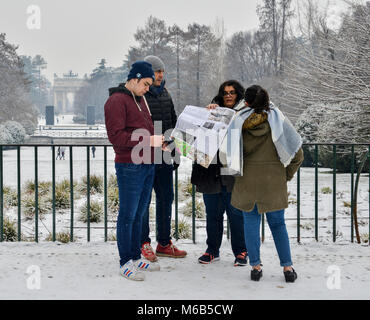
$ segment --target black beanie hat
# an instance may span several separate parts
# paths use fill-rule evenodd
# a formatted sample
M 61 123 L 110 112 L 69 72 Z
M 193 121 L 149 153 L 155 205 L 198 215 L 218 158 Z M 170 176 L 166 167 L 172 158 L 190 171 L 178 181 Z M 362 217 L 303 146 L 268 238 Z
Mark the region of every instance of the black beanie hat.
M 131 67 L 131 69 L 128 75 L 127 81 L 137 78 L 137 79 L 148 78 L 152 78 L 154 82 L 155 76 L 150 63 L 143 61 L 136 61 Z

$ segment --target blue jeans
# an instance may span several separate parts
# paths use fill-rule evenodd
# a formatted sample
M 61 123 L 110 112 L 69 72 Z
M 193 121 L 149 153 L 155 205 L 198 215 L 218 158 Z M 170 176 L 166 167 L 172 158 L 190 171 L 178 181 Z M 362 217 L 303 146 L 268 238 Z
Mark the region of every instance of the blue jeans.
M 117 242 L 120 259 L 120 265 L 123 265 L 130 260 L 136 260 L 141 258 L 141 240 L 142 218 L 148 205 L 153 184 L 154 174 L 154 164 L 142 164 L 138 165 L 129 163 L 116 163 L 115 165 L 119 192 L 119 200 L 120 204 L 117 222 Z
M 222 241 L 224 226 L 224 214 L 225 210 L 229 220 L 231 235 L 231 244 L 232 250 L 235 256 L 242 252 L 247 252 L 244 238 L 243 217 L 242 211 L 235 208 L 231 205 L 231 193 L 228 193 L 224 185 L 221 193 L 213 194 L 203 194 L 204 203 L 206 208 L 206 222 L 207 240 L 206 242 L 208 247 L 206 252 L 219 257 L 219 251 Z
M 154 190 L 156 195 L 156 224 L 157 234 L 156 240 L 160 245 L 165 246 L 169 244 L 171 239 L 171 226 L 172 204 L 174 199 L 173 184 L 173 165 L 163 164 L 155 164 Z M 151 243 L 151 240 L 149 236 L 150 231 L 149 224 L 149 205 L 143 217 L 142 229 L 141 244 L 147 242 Z
M 284 218 L 285 209 L 266 213 L 267 221 L 273 236 L 274 241 L 279 257 L 281 266 L 291 266 L 292 264 L 289 240 Z M 261 214 L 258 213 L 257 204 L 251 212 L 243 212 L 245 241 L 248 251 L 251 266 L 256 266 L 260 264 L 260 232 Z

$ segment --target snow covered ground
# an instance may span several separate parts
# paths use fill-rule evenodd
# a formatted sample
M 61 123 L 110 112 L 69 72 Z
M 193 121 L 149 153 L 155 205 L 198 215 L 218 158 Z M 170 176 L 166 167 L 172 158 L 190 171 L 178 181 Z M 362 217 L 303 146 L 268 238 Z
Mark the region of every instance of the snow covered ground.
M 34 133 L 35 136 L 45 136 L 63 138 L 73 137 L 96 138 L 107 138 L 107 134 L 106 132 L 105 125 L 101 124 L 91 125 L 77 124 L 73 122 L 74 115 L 59 115 L 61 116 L 56 116 L 54 121 L 55 125 L 51 127 L 46 125 L 46 121 L 45 117 L 39 118 L 38 125 Z
M 249 267 L 234 267 L 232 253 L 228 242 L 224 241 L 221 251 L 221 260 L 210 265 L 201 265 L 196 261 L 205 248 L 204 243 L 193 244 L 186 239 L 178 242 L 179 247 L 188 251 L 188 256 L 184 259 L 160 258 L 161 272 L 146 273 L 146 281 L 138 283 L 121 278 L 118 274 L 118 256 L 115 242 L 76 243 L 63 245 L 50 243 L 35 244 L 31 243 L 0 243 L 0 299 L 97 299 L 158 300 L 226 300 L 230 299 L 241 300 L 264 299 L 370 299 L 370 247 L 365 245 L 349 244 L 317 243 L 313 241 L 299 245 L 292 241 L 292 250 L 295 268 L 298 273 L 298 280 L 292 284 L 285 283 L 273 243 L 269 241 L 262 245 L 261 252 L 264 274 L 260 282 L 250 281 Z M 41 282 L 34 281 L 39 273 Z

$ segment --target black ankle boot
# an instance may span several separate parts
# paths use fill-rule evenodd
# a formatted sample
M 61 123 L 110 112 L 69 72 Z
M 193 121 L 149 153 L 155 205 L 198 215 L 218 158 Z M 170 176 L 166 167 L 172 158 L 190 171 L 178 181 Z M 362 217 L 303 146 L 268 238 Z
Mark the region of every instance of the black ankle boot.
M 255 269 L 251 270 L 251 280 L 255 281 L 259 281 L 263 274 L 262 269 L 260 270 Z
M 285 271 L 284 274 L 286 282 L 295 282 L 295 281 L 297 278 L 297 274 L 293 268 L 292 267 L 292 271 Z

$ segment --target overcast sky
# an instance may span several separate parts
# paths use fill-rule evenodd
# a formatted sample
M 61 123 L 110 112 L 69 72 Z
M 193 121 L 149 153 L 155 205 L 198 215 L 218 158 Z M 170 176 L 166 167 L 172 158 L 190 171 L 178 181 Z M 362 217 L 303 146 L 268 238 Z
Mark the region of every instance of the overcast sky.
M 133 35 L 138 27 L 143 27 L 147 18 L 151 15 L 166 21 L 167 25 L 171 25 L 175 23 L 184 28 L 190 23 L 195 22 L 208 25 L 213 24 L 217 18 L 223 18 L 227 34 L 231 34 L 237 31 L 252 29 L 258 27 L 258 20 L 256 14 L 256 6 L 257 0 L 230 0 L 226 1 L 210 0 L 158 0 L 154 1 L 142 0 L 135 1 L 115 0 L 0 0 L 0 32 L 6 32 L 8 42 L 19 45 L 18 54 L 34 55 L 41 54 L 48 62 L 47 76 L 51 81 L 54 73 L 61 75 L 71 69 L 82 77 L 85 73 L 90 73 L 100 59 L 105 58 L 110 66 L 121 66 L 130 45 L 135 45 Z M 37 5 L 41 12 L 41 28 L 37 30 L 29 30 L 27 24 L 32 14 L 27 14 L 27 8 L 31 5 Z
M 40 53 L 46 60 L 48 65 L 45 75 L 52 81 L 54 72 L 61 76 L 71 70 L 82 76 L 91 72 L 101 58 L 105 58 L 110 66 L 121 66 L 130 45 L 135 45 L 133 35 L 138 27 L 143 27 L 148 17 L 152 15 L 165 21 L 167 25 L 177 24 L 181 27 L 186 28 L 188 24 L 195 22 L 202 24 L 211 25 L 215 23 L 216 19 L 223 19 L 227 36 L 235 32 L 256 29 L 258 25 L 258 19 L 256 13 L 256 5 L 262 0 L 159 0 L 153 1 L 143 0 L 0 0 L 0 32 L 7 34 L 7 41 L 19 46 L 18 54 L 33 56 Z M 33 15 L 26 10 L 32 5 L 36 5 L 40 9 L 41 25 L 40 29 L 29 29 L 29 23 L 35 27 Z M 338 3 L 342 0 L 334 0 Z

